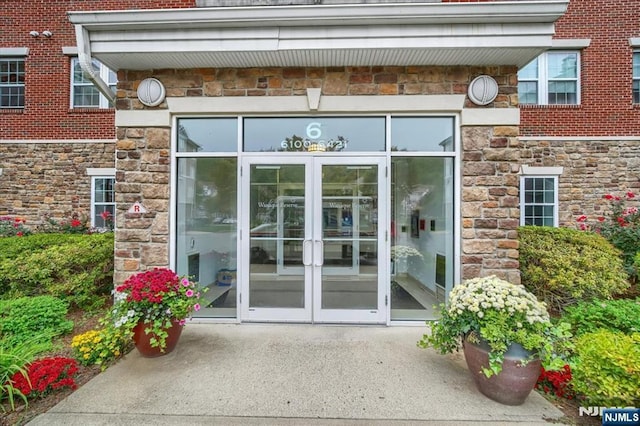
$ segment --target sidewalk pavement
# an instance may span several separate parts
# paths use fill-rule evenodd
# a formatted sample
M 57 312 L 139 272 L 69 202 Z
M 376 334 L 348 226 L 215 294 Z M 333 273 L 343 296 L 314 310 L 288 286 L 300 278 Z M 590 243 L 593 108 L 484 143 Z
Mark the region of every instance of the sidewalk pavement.
M 491 424 L 548 425 L 547 421 L 563 417 L 559 410 L 534 391 L 522 406 L 505 406 L 488 399 L 477 391 L 460 354 L 445 356 L 415 346 L 427 327 L 402 327 L 254 324 L 189 324 L 184 330 L 177 347 L 172 353 L 158 358 L 143 358 L 134 350 L 118 363 L 94 378 L 46 413 L 28 423 L 33 426 L 140 425 L 388 425 L 434 425 Z

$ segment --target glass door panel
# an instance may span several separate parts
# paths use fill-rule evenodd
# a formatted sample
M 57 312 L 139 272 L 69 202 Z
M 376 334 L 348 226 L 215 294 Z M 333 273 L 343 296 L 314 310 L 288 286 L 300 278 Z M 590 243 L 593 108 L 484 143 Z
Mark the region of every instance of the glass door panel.
M 382 161 L 374 160 L 318 158 L 315 170 L 317 182 L 322 182 L 314 197 L 314 216 L 322 219 L 314 223 L 315 241 L 321 241 L 322 267 L 313 270 L 316 277 L 314 289 L 315 305 L 314 320 L 322 322 L 383 322 L 385 318 L 384 299 L 385 292 L 381 281 L 384 271 L 380 270 L 378 259 L 383 246 L 380 240 L 378 199 L 384 195 L 384 185 L 380 185 L 384 165 Z
M 306 277 L 305 267 L 303 258 L 306 234 L 310 232 L 307 217 L 311 211 L 305 196 L 305 188 L 308 181 L 309 166 L 296 160 L 296 164 L 247 164 L 245 168 L 249 173 L 249 178 L 245 183 L 243 193 L 248 194 L 248 209 L 243 223 L 248 224 L 249 233 L 247 244 L 243 244 L 248 252 L 248 294 L 247 309 L 244 314 L 245 318 L 260 320 L 309 321 L 311 314 L 309 281 Z

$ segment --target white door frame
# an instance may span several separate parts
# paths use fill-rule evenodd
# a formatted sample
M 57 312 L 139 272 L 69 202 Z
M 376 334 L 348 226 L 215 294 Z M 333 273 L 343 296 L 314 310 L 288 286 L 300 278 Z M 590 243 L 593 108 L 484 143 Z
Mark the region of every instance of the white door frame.
M 265 155 L 243 155 L 241 162 L 241 203 L 242 209 L 240 214 L 241 234 L 240 248 L 243 255 L 239 257 L 243 273 L 239 275 L 241 294 L 240 312 L 242 321 L 289 322 L 364 323 L 386 323 L 388 314 L 387 304 L 389 287 L 388 266 L 384 259 L 388 259 L 387 248 L 388 224 L 387 159 L 383 156 L 346 156 L 324 155 L 313 156 L 304 154 L 275 156 Z M 322 207 L 322 169 L 324 165 L 378 166 L 378 176 L 377 246 L 378 254 L 377 287 L 377 309 L 323 309 L 321 304 L 323 269 L 325 269 L 325 275 L 337 272 L 337 268 L 323 268 Z M 250 308 L 250 252 L 251 248 L 249 199 L 250 195 L 250 174 L 252 165 L 266 166 L 293 165 L 305 165 L 304 242 L 303 265 L 300 270 L 304 273 L 304 308 Z M 278 265 L 279 272 L 285 270 Z

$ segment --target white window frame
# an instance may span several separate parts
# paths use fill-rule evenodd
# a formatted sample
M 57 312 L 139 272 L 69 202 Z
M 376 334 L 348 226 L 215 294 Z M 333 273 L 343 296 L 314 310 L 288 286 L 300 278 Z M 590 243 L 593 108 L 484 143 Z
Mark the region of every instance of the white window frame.
M 559 227 L 559 177 L 563 172 L 563 167 L 533 167 L 524 165 L 521 167 L 520 186 L 520 225 L 525 227 L 525 207 L 533 205 L 539 206 L 540 205 L 553 207 L 553 227 Z M 525 184 L 528 179 L 535 179 L 537 178 L 543 179 L 545 178 L 549 178 L 553 179 L 554 198 L 552 203 L 525 203 Z
M 581 54 L 580 50 L 552 50 L 538 56 L 534 61 L 538 61 L 538 75 L 534 78 L 522 78 L 518 75 L 519 82 L 535 82 L 537 86 L 537 102 L 534 104 L 530 103 L 526 104 L 521 103 L 521 105 L 581 105 Z M 556 78 L 550 78 L 548 74 L 548 56 L 554 54 L 576 54 L 576 77 L 560 79 Z M 549 83 L 559 81 L 576 82 L 576 103 L 557 103 L 551 104 L 548 102 L 549 88 Z
M 112 202 L 96 202 L 96 179 L 113 179 L 115 186 L 115 169 L 109 168 L 87 168 L 87 173 L 91 178 L 91 196 L 90 207 L 91 226 L 96 228 L 95 218 L 96 206 L 101 205 L 113 205 L 113 209 L 114 213 L 112 218 L 114 227 L 115 227 L 115 220 L 116 204 L 115 200 Z
M 98 105 L 77 105 L 74 103 L 76 87 L 80 87 L 93 86 L 93 83 L 89 81 L 78 83 L 74 81 L 75 73 L 74 71 L 78 62 L 78 58 L 76 57 L 71 58 L 70 77 L 70 102 L 71 108 L 85 108 L 106 109 L 112 107 L 108 99 L 95 88 L 99 95 L 99 100 Z M 100 78 L 108 84 L 114 91 L 117 83 L 117 79 L 114 81 L 110 81 L 110 76 L 114 75 L 113 71 L 99 61 L 94 59 L 93 63 L 98 66 Z
M 13 61 L 18 61 L 22 62 L 23 70 L 22 74 L 26 80 L 26 62 L 25 57 L 28 51 L 26 48 L 17 48 L 13 49 L 0 49 L 0 61 L 6 62 Z M 26 81 L 21 82 L 23 83 L 8 82 L 4 83 L 0 82 L 0 87 L 5 88 L 22 88 L 22 104 L 17 106 L 5 105 L 0 105 L 0 109 L 8 109 L 17 110 L 25 108 L 26 100 Z

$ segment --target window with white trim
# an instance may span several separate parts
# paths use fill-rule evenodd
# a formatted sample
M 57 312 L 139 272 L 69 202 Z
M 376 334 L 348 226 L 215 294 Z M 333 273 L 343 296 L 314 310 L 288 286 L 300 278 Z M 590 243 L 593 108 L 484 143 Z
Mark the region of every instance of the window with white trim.
M 633 56 L 633 104 L 640 104 L 640 50 L 634 51 Z
M 20 108 L 24 108 L 25 102 L 25 62 L 24 58 L 0 58 L 0 108 L 15 109 Z
M 535 226 L 547 226 L 558 227 L 558 179 L 563 169 L 562 167 L 536 167 L 522 166 L 522 174 L 520 178 L 520 224 L 524 226 L 528 225 Z
M 71 104 L 72 108 L 110 108 L 111 106 L 107 98 L 101 94 L 88 77 L 81 67 L 78 58 L 72 58 L 71 89 Z M 101 79 L 107 83 L 114 93 L 116 92 L 117 77 L 116 73 L 97 60 L 93 60 L 92 65 L 95 72 L 99 75 Z
M 91 195 L 91 226 L 96 228 L 107 229 L 113 229 L 115 222 L 115 193 L 114 188 L 116 179 L 112 176 L 92 176 Z
M 580 103 L 580 55 L 578 51 L 551 51 L 542 54 L 518 71 L 518 95 L 520 104 L 554 105 L 558 104 L 575 105 Z

